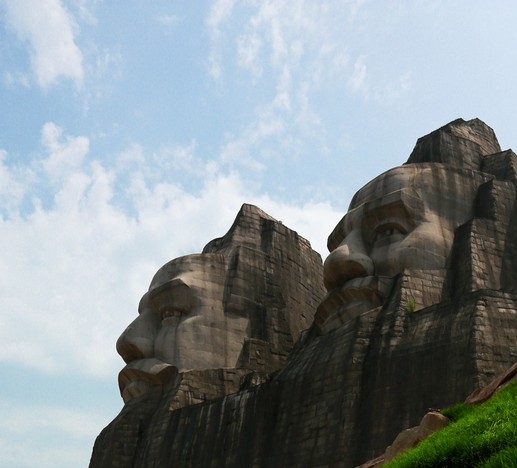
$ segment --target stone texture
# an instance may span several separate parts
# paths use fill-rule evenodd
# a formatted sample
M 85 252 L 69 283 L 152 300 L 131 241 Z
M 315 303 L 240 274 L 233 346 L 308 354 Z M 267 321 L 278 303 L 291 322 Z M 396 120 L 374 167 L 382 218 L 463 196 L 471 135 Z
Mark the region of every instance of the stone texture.
M 408 164 L 425 162 L 438 163 L 443 163 L 468 169 L 479 170 L 484 155 L 488 155 L 500 152 L 501 150 L 494 132 L 491 128 L 479 119 L 466 120 L 458 119 L 423 137 L 419 138 L 407 162 Z
M 514 380 L 517 374 L 517 362 L 511 366 L 511 367 L 501 374 L 496 377 L 485 386 L 484 387 L 480 387 L 473 391 L 467 398 L 464 402 L 471 404 L 477 404 L 482 403 L 486 401 L 493 396 L 494 393 Z
M 398 434 L 391 445 L 387 447 L 384 454 L 366 462 L 356 468 L 373 468 L 381 466 L 385 463 L 392 460 L 400 454 L 415 447 L 433 433 L 449 424 L 449 419 L 437 410 L 430 410 L 423 417 L 419 425 L 411 428 L 405 429 Z
M 449 419 L 438 410 L 430 410 L 424 417 L 418 426 L 401 431 L 395 439 L 392 445 L 388 446 L 384 454 L 357 467 L 358 468 L 374 468 L 380 466 L 394 458 L 401 453 L 411 449 L 434 432 L 444 427 L 449 424 Z M 465 403 L 470 404 L 479 404 L 484 402 L 491 398 L 497 391 L 514 381 L 517 374 L 517 362 L 505 371 L 497 376 L 486 385 L 475 390 L 466 398 Z
M 386 462 L 391 460 L 401 453 L 402 453 L 414 447 L 431 435 L 434 432 L 448 425 L 449 421 L 448 418 L 439 412 L 435 411 L 429 411 L 424 416 L 418 426 L 404 430 L 397 435 L 392 445 L 387 448 L 383 458 Z
M 457 120 L 420 139 L 406 164 L 381 175 L 357 192 L 348 211 L 329 237 L 329 254 L 322 274 L 328 293 L 316 308 L 313 325 L 302 334 L 287 358 L 281 330 L 289 329 L 293 338 L 302 327 L 296 320 L 266 320 L 246 329 L 258 331 L 246 336 L 236 366 L 222 370 L 200 369 L 209 373 L 210 390 L 201 390 L 204 379 L 197 369 L 180 372 L 169 380 L 158 377 L 170 371 L 161 370 L 150 390 L 128 400 L 118 417 L 97 438 L 90 467 L 307 467 L 353 467 L 380 455 L 403 429 L 416 426 L 429 407 L 438 408 L 462 401 L 475 389 L 485 385 L 517 360 L 517 268 L 516 157 L 510 150 L 502 152 L 492 130 L 480 121 Z M 232 315 L 242 317 L 242 310 L 257 312 L 264 300 L 266 304 L 291 282 L 278 272 L 269 280 L 263 300 L 251 292 L 233 292 L 248 284 L 263 285 L 263 274 L 239 274 L 239 268 L 228 268 L 233 277 L 224 289 Z M 270 236 L 262 235 L 259 245 L 239 226 L 207 246 L 206 254 L 224 250 L 233 242 L 256 245 L 267 246 L 284 232 L 291 243 L 292 234 L 266 216 L 258 224 L 276 226 Z M 295 270 L 295 284 L 304 284 L 307 272 L 304 265 Z M 280 261 L 289 257 L 284 247 L 272 255 Z M 273 355 L 283 356 L 271 367 L 267 364 Z M 279 330 L 279 337 L 264 334 L 263 330 Z M 315 298 L 320 290 L 316 287 L 307 296 Z M 314 279 L 305 286 L 310 291 L 318 281 Z M 255 259 L 241 264 L 245 272 Z M 272 312 L 256 317 L 278 317 Z M 287 295 L 295 305 L 297 294 Z
M 181 372 L 184 379 L 193 377 L 192 371 L 229 368 L 246 369 L 252 371 L 271 372 L 281 367 L 301 332 L 310 325 L 316 306 L 323 294 L 321 278 L 321 259 L 307 241 L 256 207 L 244 204 L 226 236 L 210 241 L 201 254 L 189 255 L 172 260 L 159 269 L 152 280 L 148 291 L 140 301 L 138 316 L 121 335 L 117 343 L 117 350 L 127 364 L 118 377 L 120 390 L 125 402 L 144 393 L 154 386 L 166 386 Z M 204 393 L 212 398 L 236 391 L 243 372 L 239 371 L 234 378 L 223 378 L 220 372 L 202 374 L 213 388 L 205 389 L 194 398 L 186 397 L 178 401 L 200 402 L 209 398 L 198 396 Z
M 138 316 L 122 334 L 117 343 L 117 350 L 127 364 L 119 375 L 120 392 L 126 404 L 118 417 L 100 434 L 92 459 L 92 466 L 129 466 L 142 457 L 140 445 L 159 447 L 169 412 L 204 402 L 267 382 L 271 373 L 281 368 L 302 331 L 310 326 L 317 305 L 324 295 L 321 258 L 310 246 L 309 242 L 255 206 L 244 204 L 227 234 L 208 243 L 201 254 L 189 255 L 172 260 L 159 269 L 153 278 L 149 289 L 140 302 Z

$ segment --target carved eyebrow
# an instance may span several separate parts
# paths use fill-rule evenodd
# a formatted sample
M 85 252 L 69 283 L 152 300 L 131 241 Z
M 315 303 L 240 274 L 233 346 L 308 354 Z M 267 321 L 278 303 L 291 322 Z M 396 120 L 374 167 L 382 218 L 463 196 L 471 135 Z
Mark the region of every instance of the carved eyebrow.
M 161 307 L 174 307 L 186 311 L 192 309 L 195 301 L 194 294 L 191 287 L 179 278 L 175 278 L 164 283 L 148 292 L 148 302 L 152 309 L 158 312 Z
M 422 199 L 414 195 L 414 191 L 407 189 L 402 189 L 373 200 L 368 201 L 347 212 L 330 235 L 327 244 L 329 251 L 335 250 L 357 224 L 360 221 L 362 230 L 365 226 L 363 226 L 365 221 L 369 222 L 377 217 L 380 222 L 390 217 L 386 215 L 386 210 L 391 210 L 395 209 L 399 211 L 401 207 L 406 211 L 411 218 L 416 219 L 423 213 L 424 205 Z
M 191 289 L 181 278 L 174 278 L 168 281 L 167 281 L 152 289 L 148 292 L 150 299 L 154 298 L 157 295 L 164 291 L 168 291 L 172 289 L 181 288 L 186 288 Z
M 147 307 L 152 307 L 153 303 L 157 298 L 164 293 L 173 297 L 179 302 L 181 299 L 184 303 L 185 308 L 190 307 L 194 301 L 193 293 L 190 286 L 184 282 L 181 278 L 174 278 L 171 280 L 167 281 L 152 289 L 146 292 L 142 297 L 139 304 L 138 311 L 139 315 Z
M 402 198 L 380 205 L 365 208 L 364 214 L 361 220 L 361 229 L 366 235 L 373 234 L 380 227 L 387 225 L 399 226 L 406 232 L 410 231 L 413 224 L 414 214 L 410 211 Z

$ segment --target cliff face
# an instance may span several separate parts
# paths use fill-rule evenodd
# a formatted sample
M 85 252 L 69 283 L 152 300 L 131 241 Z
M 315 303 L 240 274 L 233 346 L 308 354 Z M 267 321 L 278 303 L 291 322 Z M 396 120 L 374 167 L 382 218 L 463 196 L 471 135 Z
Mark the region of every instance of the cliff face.
M 175 405 L 181 381 L 160 387 L 128 402 L 114 421 L 98 436 L 89 467 L 219 467 L 223 466 L 296 467 L 328 466 L 353 467 L 381 453 L 402 429 L 416 425 L 429 407 L 441 407 L 460 401 L 517 361 L 517 214 L 515 202 L 517 156 L 511 151 L 501 152 L 493 131 L 478 119 L 470 121 L 457 120 L 419 140 L 407 164 L 374 181 L 358 193 L 349 213 L 337 226 L 328 242 L 335 257 L 324 264 L 329 292 L 318 308 L 315 322 L 301 336 L 281 370 L 272 374 L 248 371 L 245 367 L 221 370 L 218 378 L 196 375 L 202 381 L 236 382 L 197 404 Z M 357 214 L 379 205 L 390 222 L 374 229 L 370 247 L 364 251 L 373 261 L 373 268 L 359 255 L 352 257 L 351 248 L 367 245 L 369 216 L 365 214 L 357 225 Z M 381 270 L 391 271 L 398 267 L 381 301 L 377 283 L 368 279 L 374 274 L 386 282 Z M 459 186 L 434 194 L 421 186 L 442 187 L 444 175 Z M 403 244 L 410 237 L 436 241 L 424 244 L 424 254 L 411 250 L 415 244 Z M 464 202 L 459 209 L 451 193 L 465 194 L 468 187 L 473 190 L 471 203 Z M 393 194 L 402 184 L 393 182 L 395 176 L 410 185 L 395 204 Z M 232 237 L 228 235 L 209 244 L 206 249 L 221 248 Z M 378 302 L 366 310 L 357 307 L 356 302 L 363 303 L 374 295 Z M 355 226 L 360 224 L 364 241 L 356 245 Z M 407 214 L 419 206 L 426 216 Z M 423 175 L 436 181 L 413 182 Z M 341 257 L 339 251 L 346 244 L 348 257 Z M 314 277 L 307 288 L 321 283 Z M 440 236 L 437 240 L 435 225 L 440 224 Z M 348 269 L 346 274 L 339 271 L 345 264 Z M 300 282 L 307 272 L 301 271 Z

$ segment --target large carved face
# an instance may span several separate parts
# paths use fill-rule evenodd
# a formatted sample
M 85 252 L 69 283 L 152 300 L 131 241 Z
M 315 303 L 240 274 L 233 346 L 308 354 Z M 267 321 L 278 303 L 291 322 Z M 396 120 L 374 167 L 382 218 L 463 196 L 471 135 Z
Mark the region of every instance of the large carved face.
M 170 378 L 170 373 L 191 369 L 203 369 L 235 366 L 244 341 L 247 335 L 248 319 L 243 316 L 225 314 L 223 305 L 224 289 L 227 273 L 227 257 L 221 254 L 206 254 L 190 255 L 173 260 L 161 268 L 154 277 L 149 290 L 140 301 L 139 316 L 124 331 L 117 342 L 117 350 L 127 364 L 119 376 L 119 383 L 122 395 L 125 401 L 146 392 L 149 384 L 160 383 Z
M 349 211 L 338 224 L 329 238 L 329 247 L 331 251 L 324 264 L 324 283 L 329 292 L 317 311 L 316 322 L 323 328 L 337 313 L 341 322 L 382 305 L 391 289 L 394 277 L 405 270 L 435 270 L 445 268 L 454 237 L 454 230 L 472 217 L 475 194 L 484 176 L 480 173 L 439 164 L 413 164 L 395 168 L 379 176 L 360 190 L 353 199 Z

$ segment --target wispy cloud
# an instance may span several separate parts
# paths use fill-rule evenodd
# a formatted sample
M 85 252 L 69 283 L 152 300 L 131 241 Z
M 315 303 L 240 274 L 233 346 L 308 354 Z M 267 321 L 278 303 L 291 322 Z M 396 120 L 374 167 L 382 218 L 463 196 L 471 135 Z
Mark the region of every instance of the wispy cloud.
M 8 70 L 4 72 L 3 81 L 7 88 L 12 88 L 20 85 L 25 88 L 30 88 L 30 76 L 26 73 L 20 71 L 16 71 Z
M 221 163 L 239 164 L 257 171 L 264 170 L 267 165 L 266 158 L 288 160 L 297 158 L 297 149 L 313 145 L 322 156 L 328 154 L 333 143 L 326 141 L 326 129 L 330 123 L 326 114 L 328 108 L 313 105 L 332 88 L 334 95 L 353 96 L 382 102 L 400 98 L 410 90 L 411 73 L 405 69 L 397 76 L 380 76 L 373 71 L 382 67 L 378 57 L 371 58 L 354 36 L 367 33 L 372 13 L 367 0 L 348 0 L 326 3 L 303 0 L 251 0 L 246 2 L 220 1 L 215 4 L 206 20 L 210 38 L 210 59 L 212 76 L 229 87 L 235 84 L 248 83 L 250 93 L 254 94 L 255 107 L 249 109 L 247 123 L 227 134 L 221 150 Z M 341 114 L 345 120 L 349 109 L 343 108 Z M 374 16 L 375 21 L 383 21 L 380 17 Z M 287 144 L 292 151 L 285 151 Z M 224 27 L 232 23 L 232 28 Z
M 367 81 L 366 83 L 367 72 L 367 68 L 364 56 L 360 56 L 355 60 L 353 70 L 353 74 L 348 78 L 347 85 L 350 90 L 355 93 L 361 93 L 366 96 L 368 94 Z
M 36 406 L 29 403 L 23 406 L 13 405 L 12 402 L 0 401 L 0 409 L 2 416 L 0 423 L 0 450 L 2 454 L 2 462 L 5 466 L 55 468 L 62 468 L 73 466 L 79 461 L 87 463 L 90 456 L 89 448 L 100 428 L 105 422 L 103 417 L 92 411 L 84 411 L 70 410 L 59 407 Z M 54 437 L 59 436 L 60 440 L 59 457 L 55 455 L 56 447 L 51 443 L 42 443 L 45 439 L 44 434 L 52 433 Z
M 265 168 L 267 160 L 296 158 L 297 150 L 307 145 L 307 140 L 314 138 L 321 153 L 325 154 L 327 146 L 322 118 L 312 104 L 313 98 L 327 86 L 342 87 L 344 93 L 347 89 L 343 81 L 343 74 L 349 73 L 349 54 L 344 36 L 334 33 L 345 25 L 348 18 L 356 15 L 362 3 L 358 2 L 327 5 L 305 0 L 293 1 L 275 0 L 239 2 L 222 1 L 215 4 L 206 20 L 211 39 L 210 60 L 217 72 L 211 74 L 219 79 L 232 80 L 233 76 L 225 76 L 226 69 L 238 74 L 239 81 L 250 80 L 250 93 L 255 93 L 257 106 L 249 110 L 248 123 L 236 131 L 228 134 L 221 149 L 221 162 L 242 165 L 257 171 Z M 231 21 L 234 26 L 231 30 L 224 28 L 225 23 Z M 271 153 L 271 147 L 276 147 L 276 154 Z M 226 46 L 223 54 L 221 46 L 224 42 Z
M 250 70 L 255 78 L 256 79 L 260 78 L 263 68 L 260 62 L 259 58 L 263 44 L 262 38 L 257 34 L 247 34 L 249 35 L 242 36 L 237 39 L 237 62 L 240 67 L 244 69 Z
M 43 166 L 52 181 L 61 180 L 68 177 L 71 172 L 80 168 L 85 157 L 89 150 L 89 140 L 85 137 L 72 137 L 62 138 L 62 129 L 52 122 L 48 122 L 43 126 L 42 133 L 42 142 L 49 155 L 43 162 Z
M 162 15 L 157 18 L 157 22 L 169 30 L 173 29 L 180 24 L 182 20 L 180 16 L 176 15 Z
M 224 22 L 230 18 L 236 0 L 216 0 L 212 6 L 206 19 L 206 23 L 211 39 L 211 50 L 209 56 L 209 61 L 208 65 L 210 75 L 215 79 L 219 79 L 221 75 L 221 28 Z
M 15 1 L 3 0 L 2 4 L 5 9 L 7 22 L 20 38 L 28 44 L 32 69 L 38 83 L 42 88 L 47 88 L 53 84 L 61 77 L 69 78 L 74 81 L 77 86 L 81 86 L 84 78 L 83 61 L 83 56 L 75 40 L 78 31 L 78 27 L 72 16 L 64 7 L 60 0 L 19 0 Z
M 13 406 L 12 402 L 0 401 L 0 406 L 3 417 L 0 425 L 0 429 L 17 434 L 23 434 L 51 429 L 71 438 L 90 438 L 95 435 L 99 425 L 102 421 L 102 417 L 91 411 L 85 411 L 66 409 L 62 407 L 40 406 L 36 406 L 30 403 L 23 406 Z

